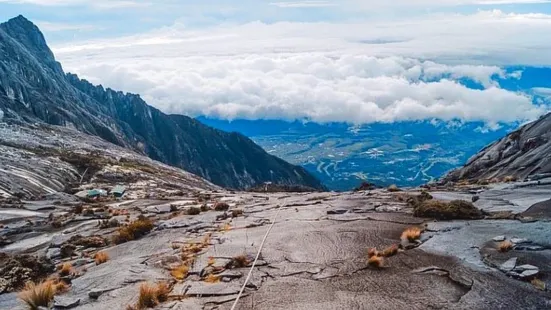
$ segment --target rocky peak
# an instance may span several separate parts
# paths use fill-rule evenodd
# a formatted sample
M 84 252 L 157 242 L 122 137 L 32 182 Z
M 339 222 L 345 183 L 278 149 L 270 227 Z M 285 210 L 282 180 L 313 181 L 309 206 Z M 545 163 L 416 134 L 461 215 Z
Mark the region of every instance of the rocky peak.
M 61 72 L 61 66 L 55 60 L 53 53 L 49 48 L 43 35 L 39 28 L 33 23 L 23 16 L 21 15 L 11 19 L 4 23 L 0 24 L 0 29 L 7 33 L 12 38 L 20 44 L 37 59 L 56 71 Z

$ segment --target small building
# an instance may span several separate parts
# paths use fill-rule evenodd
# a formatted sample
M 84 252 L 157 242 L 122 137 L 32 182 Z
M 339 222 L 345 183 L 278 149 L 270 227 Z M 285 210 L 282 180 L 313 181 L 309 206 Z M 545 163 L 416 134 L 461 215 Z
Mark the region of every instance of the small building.
M 121 198 L 125 193 L 127 188 L 121 185 L 116 185 L 110 192 L 110 194 L 117 198 Z
M 96 189 L 93 189 L 88 191 L 87 196 L 89 198 L 99 198 L 102 194 L 100 190 Z

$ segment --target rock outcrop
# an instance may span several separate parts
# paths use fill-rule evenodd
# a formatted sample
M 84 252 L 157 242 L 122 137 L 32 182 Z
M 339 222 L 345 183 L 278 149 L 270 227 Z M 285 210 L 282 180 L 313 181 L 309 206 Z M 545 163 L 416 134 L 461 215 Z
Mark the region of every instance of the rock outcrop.
M 551 154 L 551 114 L 547 114 L 536 121 L 525 125 L 496 142 L 486 147 L 469 159 L 464 167 L 454 170 L 444 177 L 444 181 L 456 181 L 466 179 L 473 180 L 492 179 L 497 178 L 501 180 L 508 178 L 512 180 L 517 179 L 536 179 L 551 176 L 551 157 L 547 154 Z
M 301 167 L 294 166 L 267 153 L 250 139 L 238 133 L 228 133 L 206 126 L 194 119 L 180 115 L 168 115 L 148 105 L 139 96 L 93 85 L 73 74 L 65 74 L 47 45 L 43 35 L 35 25 L 20 15 L 0 25 L 0 113 L 4 122 L 21 123 L 44 123 L 74 128 L 85 133 L 98 136 L 107 141 L 139 152 L 164 163 L 179 167 L 205 178 L 218 185 L 231 188 L 245 188 L 267 181 L 291 185 L 303 185 L 319 189 L 323 188 L 320 182 Z

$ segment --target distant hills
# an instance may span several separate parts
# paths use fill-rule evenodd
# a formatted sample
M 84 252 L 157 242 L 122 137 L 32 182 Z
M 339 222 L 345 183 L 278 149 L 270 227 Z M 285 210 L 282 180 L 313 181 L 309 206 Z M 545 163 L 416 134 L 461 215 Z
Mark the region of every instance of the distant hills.
M 4 122 L 15 123 L 44 123 L 74 128 L 85 133 L 98 136 L 111 143 L 137 151 L 159 161 L 182 168 L 224 187 L 240 189 L 268 181 L 281 184 L 306 186 L 318 189 L 324 188 L 321 182 L 301 167 L 295 166 L 267 153 L 247 137 L 238 133 L 229 133 L 206 126 L 194 119 L 181 115 L 168 115 L 148 105 L 136 94 L 125 93 L 100 86 L 95 86 L 73 74 L 65 74 L 61 66 L 55 59 L 38 27 L 21 15 L 0 25 L 0 111 Z

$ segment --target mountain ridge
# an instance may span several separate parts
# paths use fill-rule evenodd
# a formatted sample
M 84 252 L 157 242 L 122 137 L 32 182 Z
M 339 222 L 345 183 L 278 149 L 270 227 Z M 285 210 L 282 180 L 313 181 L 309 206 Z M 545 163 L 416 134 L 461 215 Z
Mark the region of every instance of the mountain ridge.
M 151 158 L 192 172 L 218 185 L 230 188 L 242 189 L 268 181 L 277 183 L 302 185 L 323 190 L 323 185 L 303 168 L 295 166 L 267 153 L 251 140 L 237 133 L 228 133 L 206 126 L 191 118 L 181 115 L 168 115 L 149 105 L 136 94 L 126 93 L 94 85 L 72 73 L 65 74 L 49 48 L 40 30 L 30 21 L 21 15 L 0 25 L 0 108 L 3 112 L 4 121 L 28 123 L 40 122 L 74 128 L 85 133 L 98 136 L 109 142 L 146 154 Z

